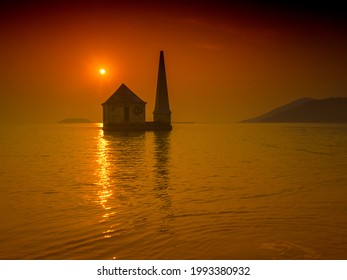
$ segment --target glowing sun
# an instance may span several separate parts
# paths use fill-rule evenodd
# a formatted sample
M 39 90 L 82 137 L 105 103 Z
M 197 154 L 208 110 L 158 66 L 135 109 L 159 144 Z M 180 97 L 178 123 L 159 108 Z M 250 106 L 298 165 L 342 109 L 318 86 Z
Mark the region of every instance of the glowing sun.
M 100 68 L 102 69 L 99 69 L 99 73 L 102 75 L 105 75 L 106 74 L 106 70 L 104 68 Z

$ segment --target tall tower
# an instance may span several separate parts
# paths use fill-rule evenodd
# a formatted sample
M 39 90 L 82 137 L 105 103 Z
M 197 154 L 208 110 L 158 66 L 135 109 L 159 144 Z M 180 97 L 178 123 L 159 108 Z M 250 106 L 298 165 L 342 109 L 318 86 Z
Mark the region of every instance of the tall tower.
M 171 113 L 169 103 L 167 84 L 165 66 L 164 59 L 164 55 L 163 51 L 160 51 L 159 67 L 158 72 L 157 88 L 156 95 L 156 100 L 155 109 L 153 113 L 153 119 L 155 123 L 159 123 L 168 124 L 171 128 Z

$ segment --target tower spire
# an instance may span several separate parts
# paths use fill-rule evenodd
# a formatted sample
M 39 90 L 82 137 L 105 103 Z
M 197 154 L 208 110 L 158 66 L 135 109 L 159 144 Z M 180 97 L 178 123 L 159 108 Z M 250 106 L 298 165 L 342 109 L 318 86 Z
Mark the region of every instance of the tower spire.
M 163 51 L 160 51 L 159 67 L 158 71 L 158 75 L 156 95 L 156 100 L 155 109 L 153 113 L 153 118 L 154 122 L 158 122 L 162 123 L 171 124 L 171 113 L 169 103 L 167 84 L 165 66 L 164 59 L 164 55 Z

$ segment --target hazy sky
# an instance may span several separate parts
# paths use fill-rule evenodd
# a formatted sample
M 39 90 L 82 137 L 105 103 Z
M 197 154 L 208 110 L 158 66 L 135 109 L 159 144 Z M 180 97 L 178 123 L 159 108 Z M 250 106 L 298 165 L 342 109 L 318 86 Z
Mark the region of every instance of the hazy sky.
M 82 117 L 101 122 L 102 110 L 101 104 L 123 83 L 147 102 L 147 119 L 152 120 L 160 49 L 164 50 L 172 115 L 172 121 L 237 121 L 261 114 L 275 107 L 302 97 L 324 98 L 334 96 L 347 96 L 347 18 L 342 7 L 332 2 L 310 5 L 260 4 L 255 1 L 230 1 L 226 4 L 220 1 L 201 2 L 187 1 L 170 4 L 166 1 L 145 1 L 141 3 L 128 0 L 123 3 L 116 1 L 35 1 L 30 4 L 13 1 L 1 5 L 0 33 L 1 37 L 0 99 L 1 105 L 0 122 L 17 121 L 54 122 L 71 117 Z M 98 71 L 102 66 L 107 70 L 106 76 L 101 76 Z

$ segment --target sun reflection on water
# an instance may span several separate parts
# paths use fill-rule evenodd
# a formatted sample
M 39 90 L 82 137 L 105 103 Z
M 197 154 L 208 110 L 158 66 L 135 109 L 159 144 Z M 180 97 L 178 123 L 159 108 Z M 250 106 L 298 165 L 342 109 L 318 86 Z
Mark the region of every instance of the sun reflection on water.
M 111 187 L 110 174 L 110 162 L 108 158 L 107 147 L 107 141 L 103 137 L 103 133 L 100 129 L 100 133 L 98 141 L 98 158 L 97 160 L 99 167 L 97 170 L 99 179 L 98 185 L 102 188 L 97 193 L 98 198 L 97 203 L 99 203 L 106 212 L 102 216 L 99 221 L 104 222 L 112 216 L 114 216 L 116 212 L 109 202 L 110 198 L 114 195 L 114 193 Z M 108 234 L 104 234 L 106 238 L 109 237 Z M 112 232 L 111 230 L 107 230 L 106 233 Z
M 108 227 L 103 230 L 103 238 L 110 238 L 121 233 L 133 231 L 134 225 L 134 220 L 126 220 L 126 223 L 118 223 L 124 219 L 124 214 L 134 209 L 138 203 L 136 196 L 139 192 L 138 188 L 142 183 L 142 172 L 145 165 L 144 162 L 145 155 L 144 148 L 144 134 L 130 133 L 121 133 L 109 135 L 100 130 L 98 138 L 98 153 L 96 173 L 98 180 L 97 182 L 98 188 L 96 196 L 96 203 L 102 207 L 102 212 L 98 221 Z
M 170 177 L 170 133 L 121 132 L 110 134 L 106 134 L 100 129 L 97 146 L 98 152 L 96 174 L 98 188 L 95 201 L 100 206 L 98 220 L 102 228 L 102 238 L 112 240 L 112 247 L 114 251 L 110 250 L 112 254 L 123 250 L 124 240 L 135 240 L 131 242 L 138 242 L 138 236 L 148 237 L 154 234 L 169 235 L 171 239 L 174 232 L 171 226 L 175 211 L 172 205 Z

